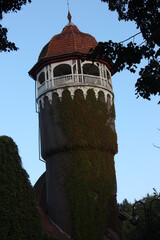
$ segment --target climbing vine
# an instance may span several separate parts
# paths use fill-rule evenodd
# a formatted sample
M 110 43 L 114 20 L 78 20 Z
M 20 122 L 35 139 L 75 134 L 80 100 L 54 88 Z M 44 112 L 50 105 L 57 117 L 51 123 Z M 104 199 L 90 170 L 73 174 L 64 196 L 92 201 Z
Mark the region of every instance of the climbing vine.
M 96 149 L 97 148 L 102 150 L 111 152 L 116 155 L 117 151 L 117 137 L 116 132 L 112 130 L 110 124 L 110 119 L 115 119 L 114 105 L 112 105 L 108 111 L 106 103 L 99 100 L 96 100 L 94 91 L 90 89 L 87 94 L 86 101 L 84 98 L 83 94 L 81 90 L 77 90 L 73 101 L 68 90 L 63 92 L 62 100 L 60 103 L 61 114 L 63 119 L 62 123 L 62 127 L 67 137 L 68 141 L 68 145 L 69 149 L 79 147 L 83 148 L 87 146 L 87 147 Z
M 67 195 L 70 202 L 73 227 L 72 231 L 74 240 L 98 240 L 103 239 L 109 224 L 109 217 L 111 219 L 110 209 L 113 208 L 111 199 L 113 198 L 113 190 L 116 183 L 114 165 L 114 156 L 117 152 L 117 136 L 110 124 L 110 120 L 115 118 L 114 106 L 108 108 L 106 103 L 103 101 L 103 96 L 100 95 L 97 101 L 93 90 L 89 90 L 85 100 L 81 90 L 77 90 L 73 99 L 72 99 L 68 90 L 64 90 L 61 102 L 59 102 L 60 112 L 62 120 L 61 122 L 63 131 L 67 139 L 67 152 L 70 151 L 70 159 L 68 159 L 70 164 L 65 168 L 65 172 Z

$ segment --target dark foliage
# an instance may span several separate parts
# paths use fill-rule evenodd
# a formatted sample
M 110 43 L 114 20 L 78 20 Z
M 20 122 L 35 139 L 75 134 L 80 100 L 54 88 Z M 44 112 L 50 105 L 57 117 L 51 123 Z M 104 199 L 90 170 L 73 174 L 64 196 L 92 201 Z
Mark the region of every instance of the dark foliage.
M 60 240 L 60 239 L 49 236 L 44 235 L 42 238 L 42 240 Z
M 160 238 L 160 223 L 159 219 L 160 209 L 160 194 L 158 194 L 154 189 L 154 193 L 151 195 L 147 194 L 147 196 L 138 201 L 137 201 L 133 204 L 130 203 L 125 199 L 122 204 L 119 205 L 121 211 L 125 214 L 128 219 L 127 220 L 123 222 L 122 229 L 123 236 L 122 237 L 123 240 L 154 240 L 159 240 Z M 135 216 L 137 221 L 133 221 L 133 217 L 132 219 L 131 216 Z
M 37 207 L 37 204 L 33 190 L 28 178 L 28 174 L 26 172 L 22 167 L 21 161 L 16 144 L 14 143 L 12 139 L 6 136 L 1 136 L 0 139 L 0 201 L 0 240 L 19 240 L 17 239 L 25 240 L 36 240 L 41 239 L 41 227 L 40 218 Z
M 73 227 L 73 239 L 86 240 L 99 240 L 104 238 L 107 228 L 110 228 L 116 232 L 120 231 L 119 230 L 118 214 L 117 212 L 116 201 L 113 195 L 116 183 L 114 161 L 114 156 L 117 152 L 117 137 L 115 131 L 112 130 L 111 126 L 111 122 L 114 122 L 115 115 L 114 108 L 114 104 L 107 109 L 107 103 L 104 102 L 104 96 L 101 92 L 97 101 L 94 91 L 91 88 L 87 93 L 86 99 L 85 99 L 81 90 L 76 90 L 74 99 L 72 99 L 68 90 L 65 90 L 62 95 L 62 99 L 60 105 L 62 120 L 62 127 L 64 132 L 67 137 L 68 148 L 70 149 L 70 166 L 64 167 L 64 171 L 67 193 L 71 208 L 71 215 Z M 101 96 L 103 100 L 100 100 Z M 67 155 L 64 159 L 67 159 Z
M 31 0 L 0 0 L 0 20 L 2 20 L 4 14 L 11 12 L 16 12 L 20 10 L 21 10 L 22 5 L 26 5 L 26 3 L 31 3 Z M 17 50 L 18 49 L 15 44 L 15 43 L 8 41 L 7 36 L 7 32 L 8 32 L 7 28 L 4 28 L 0 23 L 0 52 L 4 51 L 4 52 L 8 51 L 8 52 L 13 50 Z
M 123 44 L 127 41 L 123 41 L 120 43 L 110 41 L 105 43 L 100 42 L 96 48 L 92 50 L 90 56 L 93 60 L 97 57 L 106 59 L 113 62 L 114 66 L 113 69 L 115 73 L 121 71 L 125 68 L 134 73 L 136 70 L 138 64 L 140 64 L 141 60 L 144 59 L 148 60 L 148 64 L 143 68 L 142 67 L 139 73 L 140 77 L 138 78 L 135 86 L 136 92 L 137 97 L 141 96 L 142 97 L 149 100 L 151 99 L 151 95 L 160 95 L 160 30 L 160 0 L 102 0 L 101 1 L 108 3 L 109 10 L 117 12 L 119 20 L 130 21 L 134 21 L 137 27 L 140 32 L 131 37 L 126 40 L 128 40 L 137 35 L 141 34 L 144 40 L 140 45 L 130 42 L 126 46 Z

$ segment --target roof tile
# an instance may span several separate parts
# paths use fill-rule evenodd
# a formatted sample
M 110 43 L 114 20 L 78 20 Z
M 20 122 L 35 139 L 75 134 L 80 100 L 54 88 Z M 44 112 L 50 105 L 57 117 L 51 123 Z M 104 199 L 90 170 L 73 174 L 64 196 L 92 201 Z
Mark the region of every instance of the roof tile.
M 89 34 L 83 33 L 74 25 L 72 24 L 68 24 L 68 25 L 64 27 L 63 31 L 61 33 L 54 36 L 52 38 L 50 41 L 42 50 L 39 57 L 39 61 L 42 58 L 51 57 L 64 54 L 77 52 L 81 53 L 85 53 L 85 54 L 89 52 L 90 48 L 94 48 L 97 44 L 97 42 L 95 38 Z

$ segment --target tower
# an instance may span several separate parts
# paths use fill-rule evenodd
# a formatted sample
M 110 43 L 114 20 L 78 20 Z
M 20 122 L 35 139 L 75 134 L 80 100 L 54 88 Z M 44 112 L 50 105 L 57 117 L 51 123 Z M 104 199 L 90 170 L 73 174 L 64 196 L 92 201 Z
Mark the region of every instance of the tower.
M 87 61 L 86 57 L 90 49 L 96 47 L 97 43 L 94 37 L 89 34 L 83 33 L 71 22 L 71 14 L 68 15 L 69 22 L 64 28 L 61 33 L 56 35 L 45 45 L 40 54 L 37 62 L 29 72 L 30 76 L 35 80 L 37 87 L 37 101 L 39 108 L 39 120 L 41 147 L 41 154 L 46 163 L 46 197 L 47 211 L 50 218 L 65 232 L 75 239 L 103 239 L 109 228 L 116 232 L 118 227 L 118 213 L 116 201 L 116 180 L 114 162 L 114 156 L 117 152 L 117 139 L 114 122 L 115 117 L 114 108 L 114 97 L 111 78 L 112 72 L 112 63 L 104 60 Z

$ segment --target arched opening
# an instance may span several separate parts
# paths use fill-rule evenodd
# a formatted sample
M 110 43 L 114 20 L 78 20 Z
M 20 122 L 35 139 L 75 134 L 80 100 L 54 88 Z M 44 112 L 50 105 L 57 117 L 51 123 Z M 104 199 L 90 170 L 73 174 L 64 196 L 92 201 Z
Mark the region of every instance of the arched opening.
M 62 104 L 65 103 L 66 104 L 67 102 L 67 107 L 68 105 L 69 107 L 72 102 L 72 99 L 70 91 L 66 89 L 66 91 L 65 89 L 62 93 Z
M 94 105 L 96 102 L 96 98 L 95 93 L 93 89 L 88 89 L 86 97 L 86 102 L 93 107 L 94 107 Z
M 57 66 L 56 66 L 53 71 L 54 77 L 62 76 L 71 74 L 71 66 L 67 64 L 61 64 Z
M 43 72 L 41 72 L 40 76 L 39 74 L 38 82 L 38 86 L 41 86 L 45 81 L 45 73 Z
M 60 100 L 59 99 L 58 93 L 54 92 L 52 95 L 52 100 L 55 104 L 56 103 Z
M 99 76 L 99 69 L 96 65 L 87 63 L 83 65 L 83 74 L 84 74 L 90 75 Z
M 98 94 L 98 100 L 102 102 L 105 102 L 105 98 L 104 93 L 103 91 L 99 91 Z
M 84 101 L 84 95 L 82 90 L 81 89 L 77 89 L 74 94 L 74 96 L 75 102 L 81 103 L 79 102 Z

